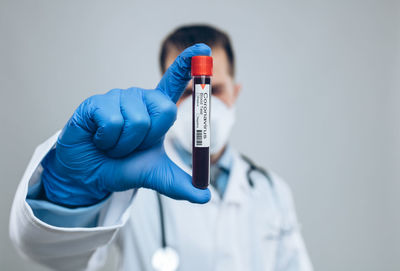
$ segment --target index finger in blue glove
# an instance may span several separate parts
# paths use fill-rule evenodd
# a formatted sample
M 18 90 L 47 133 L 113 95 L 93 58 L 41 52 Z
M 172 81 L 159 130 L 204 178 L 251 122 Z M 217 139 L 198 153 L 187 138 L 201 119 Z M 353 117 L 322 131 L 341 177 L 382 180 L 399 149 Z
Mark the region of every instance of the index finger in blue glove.
M 177 102 L 185 88 L 187 84 L 191 78 L 190 74 L 191 62 L 191 57 L 199 55 L 211 55 L 211 48 L 205 44 L 199 43 L 187 48 L 178 56 L 165 73 L 161 80 L 156 88 L 168 96 L 175 103 Z
M 92 141 L 99 149 L 106 150 L 112 148 L 117 143 L 124 124 L 124 120 L 120 110 L 120 98 L 118 89 L 114 89 L 103 95 L 95 95 L 90 97 L 80 104 L 59 136 L 58 143 L 65 145 L 72 145 L 79 144 L 83 142 Z

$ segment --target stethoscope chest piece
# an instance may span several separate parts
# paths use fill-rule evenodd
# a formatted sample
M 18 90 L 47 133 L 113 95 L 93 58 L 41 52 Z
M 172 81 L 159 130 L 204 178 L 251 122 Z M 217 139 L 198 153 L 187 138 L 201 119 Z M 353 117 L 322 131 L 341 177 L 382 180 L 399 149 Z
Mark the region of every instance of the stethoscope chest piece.
M 158 249 L 157 249 L 152 258 L 152 265 L 155 270 L 160 271 L 176 271 L 179 265 L 179 256 L 175 249 L 174 249 L 170 247 L 162 247 Z

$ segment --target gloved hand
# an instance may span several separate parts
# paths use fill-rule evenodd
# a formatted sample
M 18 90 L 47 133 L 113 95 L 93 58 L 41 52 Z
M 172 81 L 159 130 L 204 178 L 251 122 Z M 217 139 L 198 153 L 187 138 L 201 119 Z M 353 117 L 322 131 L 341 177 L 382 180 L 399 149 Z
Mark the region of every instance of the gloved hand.
M 149 90 L 133 87 L 125 90 L 119 89 L 114 89 L 103 95 L 95 95 L 85 100 L 77 109 L 62 131 L 53 150 L 48 153 L 42 163 L 44 170 L 42 176 L 42 182 L 46 195 L 49 200 L 58 204 L 69 206 L 81 206 L 90 205 L 98 202 L 114 191 L 122 191 L 130 189 L 143 187 L 153 189 L 171 198 L 187 200 L 196 203 L 204 203 L 210 200 L 210 191 L 195 188 L 191 183 L 191 177 L 170 160 L 165 152 L 163 143 L 165 134 L 175 121 L 177 108 L 175 104 L 181 95 L 190 79 L 191 57 L 197 55 L 211 55 L 211 50 L 206 44 L 197 44 L 183 51 L 165 73 L 155 90 Z

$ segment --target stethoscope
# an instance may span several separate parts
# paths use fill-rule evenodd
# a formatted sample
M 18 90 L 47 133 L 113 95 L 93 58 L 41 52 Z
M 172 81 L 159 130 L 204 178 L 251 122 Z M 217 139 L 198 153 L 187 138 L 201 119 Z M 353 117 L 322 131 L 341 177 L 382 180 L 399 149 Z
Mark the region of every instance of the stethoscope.
M 156 193 L 157 199 L 159 212 L 161 235 L 161 246 L 155 252 L 152 257 L 152 265 L 154 270 L 161 271 L 176 271 L 179 266 L 179 255 L 177 251 L 172 247 L 168 246 L 166 238 L 165 221 L 163 206 L 161 196 L 158 192 Z M 264 169 L 256 165 L 251 159 L 244 155 L 241 155 L 242 159 L 250 166 L 246 172 L 246 175 L 248 183 L 251 188 L 254 188 L 254 182 L 251 175 L 255 170 L 260 173 L 267 179 L 271 186 L 273 186 L 273 182 L 271 177 L 269 173 Z

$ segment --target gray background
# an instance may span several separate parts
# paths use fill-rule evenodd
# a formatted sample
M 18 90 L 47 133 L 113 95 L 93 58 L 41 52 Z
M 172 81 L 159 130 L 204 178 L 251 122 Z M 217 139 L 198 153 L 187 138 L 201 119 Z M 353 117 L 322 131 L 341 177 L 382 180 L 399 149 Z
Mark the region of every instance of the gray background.
M 188 1 L 48 1 L 0 1 L 0 164 L 2 195 L 0 199 L 0 257 L 2 270 L 43 270 L 36 265 L 20 260 L 8 238 L 8 218 L 14 192 L 35 147 L 63 126 L 75 108 L 85 97 L 117 87 L 124 88 L 134 85 L 149 88 L 154 87 L 160 78 L 158 67 L 158 52 L 161 39 L 177 25 L 190 22 L 205 22 L 215 24 L 231 34 L 237 54 L 237 80 L 243 84 L 243 91 L 238 103 L 238 117 L 232 140 L 238 148 L 262 165 L 276 171 L 284 177 L 292 187 L 306 242 L 316 270 L 400 270 L 400 216 L 399 212 L 400 112 L 400 54 L 399 50 L 400 18 L 399 1 L 254 1 L 228 2 L 203 0 L 193 4 Z M 114 266 L 116 261 L 113 256 L 107 267 Z

